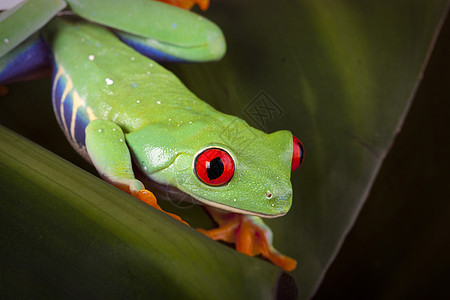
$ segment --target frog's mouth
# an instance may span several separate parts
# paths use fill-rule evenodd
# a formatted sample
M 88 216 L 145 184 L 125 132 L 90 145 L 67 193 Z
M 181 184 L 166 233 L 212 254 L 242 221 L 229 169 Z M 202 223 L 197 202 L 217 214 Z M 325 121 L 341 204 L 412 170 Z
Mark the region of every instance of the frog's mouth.
M 272 214 L 267 214 L 250 211 L 236 208 L 226 205 L 219 203 L 213 202 L 205 199 L 201 199 L 201 197 L 196 197 L 195 199 L 200 202 L 206 205 L 213 207 L 218 208 L 225 211 L 230 212 L 248 215 L 256 216 L 264 218 L 275 218 L 280 217 L 285 215 L 287 213 L 282 213 L 274 215 Z
M 148 189 L 155 193 L 158 198 L 166 199 L 175 205 L 179 207 L 185 207 L 190 205 L 205 205 L 209 206 L 228 212 L 243 214 L 248 215 L 256 216 L 264 218 L 275 218 L 280 217 L 285 215 L 287 213 L 271 214 L 267 214 L 235 208 L 224 204 L 218 203 L 205 199 L 200 196 L 194 194 L 188 193 L 174 186 L 157 182 L 158 181 L 153 180 L 146 176 L 141 172 L 135 170 L 136 174 Z M 182 202 L 185 204 L 180 204 Z

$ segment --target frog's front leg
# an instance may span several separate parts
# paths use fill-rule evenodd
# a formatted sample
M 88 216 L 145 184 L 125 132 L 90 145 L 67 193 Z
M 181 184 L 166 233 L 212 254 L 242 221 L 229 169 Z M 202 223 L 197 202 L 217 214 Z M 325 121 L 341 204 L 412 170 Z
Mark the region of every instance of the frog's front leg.
M 119 125 L 110 121 L 98 119 L 90 122 L 86 128 L 86 146 L 88 154 L 94 165 L 99 173 L 105 180 L 124 191 L 178 220 L 189 225 L 177 215 L 164 211 L 157 203 L 155 196 L 150 191 L 146 190 L 143 184 L 134 177 L 130 152 L 125 141 L 125 137 L 123 132 Z
M 273 236 L 271 229 L 259 217 L 220 211 L 211 207 L 205 207 L 216 222 L 218 223 L 219 227 L 212 230 L 196 229 L 214 240 L 223 240 L 223 241 L 236 244 L 236 250 L 250 256 L 261 255 L 269 260 L 274 264 L 287 271 L 291 271 L 295 269 L 297 264 L 295 260 L 280 253 L 272 246 Z

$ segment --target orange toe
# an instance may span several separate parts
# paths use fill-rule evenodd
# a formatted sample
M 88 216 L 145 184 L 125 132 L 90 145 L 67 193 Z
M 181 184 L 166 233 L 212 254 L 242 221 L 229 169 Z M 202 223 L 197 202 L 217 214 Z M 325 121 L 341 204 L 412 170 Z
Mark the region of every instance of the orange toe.
M 181 8 L 189 10 L 190 9 L 196 4 L 204 11 L 208 9 L 209 5 L 209 0 L 158 0 L 158 1 L 167 3 Z
M 145 203 L 163 212 L 188 226 L 190 226 L 190 225 L 177 215 L 169 212 L 164 211 L 157 203 L 156 197 L 155 197 L 153 193 L 145 189 L 144 189 L 137 192 L 137 195 L 133 195 Z
M 237 246 L 238 252 L 240 247 L 244 248 L 244 247 L 253 249 L 250 255 L 256 255 L 260 254 L 269 260 L 274 264 L 283 269 L 287 271 L 291 271 L 295 269 L 297 265 L 297 261 L 289 257 L 281 254 L 274 249 L 271 245 L 271 233 L 265 229 L 260 227 L 252 222 L 247 218 L 243 218 L 241 230 L 237 235 L 249 235 L 245 237 L 237 237 L 236 239 L 248 244 L 248 245 Z M 242 228 L 246 228 L 243 231 Z
M 196 229 L 214 240 L 221 240 L 236 244 L 236 250 L 242 253 L 250 256 L 261 255 L 266 258 L 279 267 L 287 271 L 291 271 L 295 269 L 298 263 L 295 260 L 276 251 L 271 245 L 272 242 L 270 229 L 264 227 L 254 223 L 249 217 L 244 215 L 233 213 L 220 214 L 210 211 L 215 219 L 219 224 L 219 227 L 211 230 Z
M 219 227 L 210 230 L 200 229 L 202 228 L 197 228 L 198 231 L 206 235 L 212 239 L 215 240 L 221 240 L 230 243 L 234 243 L 235 241 L 235 232 L 237 228 L 239 225 L 239 223 L 236 217 L 232 216 L 231 218 L 223 218 L 220 223 L 221 223 Z

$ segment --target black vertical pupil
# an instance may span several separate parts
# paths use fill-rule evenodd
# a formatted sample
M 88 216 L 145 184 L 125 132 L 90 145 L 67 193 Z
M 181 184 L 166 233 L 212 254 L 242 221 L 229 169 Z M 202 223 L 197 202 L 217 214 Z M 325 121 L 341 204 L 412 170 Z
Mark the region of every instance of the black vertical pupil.
M 216 157 L 208 163 L 207 168 L 207 175 L 210 180 L 214 180 L 218 178 L 223 174 L 224 170 L 224 166 L 222 161 L 220 157 Z
M 304 151 L 303 147 L 301 143 L 298 143 L 298 145 L 300 152 L 299 150 L 300 154 L 299 152 L 300 156 L 300 164 L 302 163 L 303 159 Z

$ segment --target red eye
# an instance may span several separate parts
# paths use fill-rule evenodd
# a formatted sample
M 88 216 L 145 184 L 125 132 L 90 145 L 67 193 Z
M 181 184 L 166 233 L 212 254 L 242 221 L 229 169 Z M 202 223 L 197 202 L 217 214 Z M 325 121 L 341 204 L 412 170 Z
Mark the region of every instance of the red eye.
M 295 170 L 296 169 L 300 166 L 303 161 L 304 157 L 304 149 L 302 144 L 299 139 L 294 136 L 293 137 L 293 155 L 292 160 L 291 171 Z
M 230 181 L 233 176 L 235 168 L 233 160 L 229 154 L 224 150 L 216 148 L 209 148 L 200 153 L 197 157 L 194 165 L 195 169 L 194 171 L 198 178 L 203 182 L 208 185 L 214 186 L 218 186 L 226 184 Z

